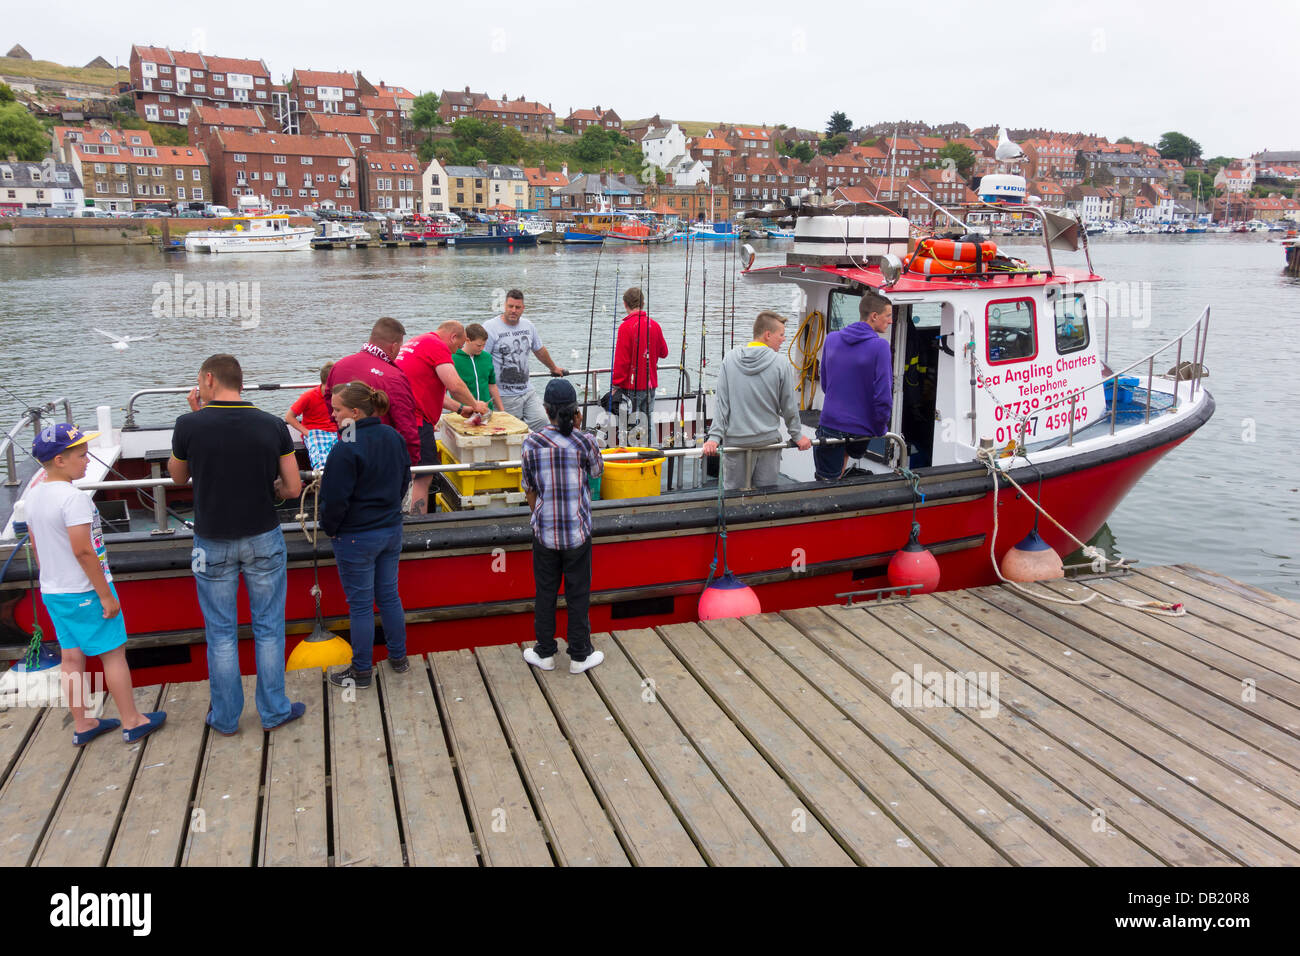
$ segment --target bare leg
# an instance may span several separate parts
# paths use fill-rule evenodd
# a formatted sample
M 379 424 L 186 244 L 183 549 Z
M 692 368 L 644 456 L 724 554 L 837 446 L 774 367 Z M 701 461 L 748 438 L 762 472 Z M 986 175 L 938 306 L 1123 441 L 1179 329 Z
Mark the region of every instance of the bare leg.
M 430 474 L 415 477 L 412 482 L 412 498 L 410 514 L 415 515 L 427 514 L 429 510 L 428 501 L 429 492 L 434 476 Z
M 100 656 L 104 671 L 107 687 L 118 709 L 124 729 L 131 729 L 149 722 L 140 712 L 134 703 L 131 673 L 125 657 L 125 646 L 121 646 Z
M 67 693 L 70 713 L 74 721 L 74 732 L 79 734 L 94 729 L 98 724 L 98 720 L 86 716 L 86 696 L 85 689 L 88 685 L 88 675 L 86 671 L 86 658 L 82 651 L 75 649 L 61 649 L 61 661 L 62 683 Z

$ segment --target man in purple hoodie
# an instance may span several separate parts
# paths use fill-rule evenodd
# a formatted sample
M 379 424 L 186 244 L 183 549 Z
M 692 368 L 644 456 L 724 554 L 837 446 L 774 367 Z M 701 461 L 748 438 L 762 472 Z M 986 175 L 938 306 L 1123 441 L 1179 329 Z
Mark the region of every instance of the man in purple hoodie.
M 860 321 L 827 336 L 821 366 L 821 382 L 825 398 L 816 437 L 856 439 L 842 444 L 815 446 L 814 453 L 817 481 L 834 481 L 843 476 L 850 458 L 860 458 L 866 451 L 869 437 L 884 436 L 889 428 L 892 405 L 892 354 L 887 334 L 893 322 L 893 307 L 888 299 L 873 291 L 867 291 L 859 303 Z

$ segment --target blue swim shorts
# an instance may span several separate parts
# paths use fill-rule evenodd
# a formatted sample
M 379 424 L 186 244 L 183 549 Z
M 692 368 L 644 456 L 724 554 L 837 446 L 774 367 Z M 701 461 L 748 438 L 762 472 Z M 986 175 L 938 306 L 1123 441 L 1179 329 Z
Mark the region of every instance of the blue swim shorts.
M 123 613 L 119 613 L 110 619 L 103 619 L 103 606 L 96 592 L 92 591 L 77 593 L 41 594 L 53 624 L 59 645 L 65 649 L 78 649 L 88 656 L 101 655 L 125 644 L 127 639 Z M 110 588 L 116 598 L 116 591 L 110 583 Z

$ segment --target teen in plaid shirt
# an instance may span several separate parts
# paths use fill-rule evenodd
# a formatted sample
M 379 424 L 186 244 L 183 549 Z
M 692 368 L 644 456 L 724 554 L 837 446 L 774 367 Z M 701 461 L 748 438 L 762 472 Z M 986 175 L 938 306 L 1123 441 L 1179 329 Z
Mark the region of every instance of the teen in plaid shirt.
M 529 502 L 534 539 L 532 550 L 536 589 L 535 612 L 535 646 L 524 651 L 525 661 L 544 670 L 554 669 L 556 602 L 562 575 L 568 611 L 567 639 L 571 673 L 578 674 L 602 662 L 604 653 L 592 647 L 588 609 L 591 578 L 591 514 L 588 478 L 602 474 L 603 460 L 593 438 L 574 428 L 580 422 L 575 387 L 564 379 L 550 381 L 542 400 L 551 425 L 526 437 L 522 449 L 522 483 Z

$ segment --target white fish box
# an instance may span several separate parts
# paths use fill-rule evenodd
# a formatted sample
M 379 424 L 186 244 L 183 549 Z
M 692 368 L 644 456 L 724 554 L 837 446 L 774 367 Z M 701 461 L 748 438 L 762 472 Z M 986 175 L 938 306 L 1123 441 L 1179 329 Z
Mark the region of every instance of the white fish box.
M 529 431 L 525 423 L 507 413 L 496 411 L 486 426 L 469 426 L 463 417 L 450 413 L 444 414 L 438 425 L 438 435 L 447 451 L 457 463 L 476 463 L 518 460 L 521 455 L 523 441 Z
M 436 495 L 442 511 L 473 510 L 487 508 L 513 507 L 526 504 L 527 498 L 523 491 L 501 491 L 470 495 L 460 495 L 445 487 Z
M 890 254 L 903 258 L 907 255 L 910 227 L 907 219 L 895 216 L 849 216 L 820 215 L 799 217 L 796 224 L 794 246 L 789 258 L 791 263 L 818 261 L 827 264 L 875 264 L 885 255 Z

